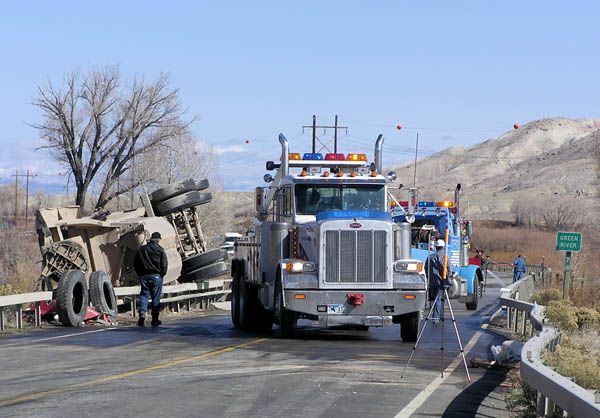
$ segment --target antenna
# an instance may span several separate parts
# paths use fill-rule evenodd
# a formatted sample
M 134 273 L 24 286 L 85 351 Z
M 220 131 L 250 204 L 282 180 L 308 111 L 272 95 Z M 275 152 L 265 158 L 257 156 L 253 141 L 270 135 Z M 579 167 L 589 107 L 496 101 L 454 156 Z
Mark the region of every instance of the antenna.
M 417 166 L 418 148 L 419 139 L 419 135 L 417 132 L 416 137 L 415 157 L 414 168 L 413 187 L 416 187 Z
M 313 120 L 312 125 L 306 125 L 302 126 L 304 132 L 304 128 L 312 128 L 312 153 L 316 153 L 316 142 L 317 140 L 316 135 L 316 131 L 318 127 L 324 129 L 324 133 L 328 129 L 334 129 L 334 153 L 337 153 L 337 139 L 338 139 L 337 135 L 338 129 L 345 129 L 346 135 L 348 132 L 348 126 L 338 126 L 338 115 L 335 115 L 334 126 L 326 125 L 316 125 L 316 115 L 313 115 Z M 321 142 L 324 148 L 328 148 Z

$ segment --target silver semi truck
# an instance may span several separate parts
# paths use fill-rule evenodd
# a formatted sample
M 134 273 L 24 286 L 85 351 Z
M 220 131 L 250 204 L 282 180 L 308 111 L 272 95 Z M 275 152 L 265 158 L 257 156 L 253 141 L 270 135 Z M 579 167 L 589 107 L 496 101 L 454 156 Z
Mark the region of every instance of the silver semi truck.
M 411 231 L 408 223 L 394 223 L 388 210 L 388 189 L 395 179 L 395 174 L 381 175 L 383 136 L 377 138 L 373 163 L 369 163 L 366 154 L 328 154 L 310 153 L 290 153 L 288 141 L 280 134 L 281 154 L 280 163 L 267 162 L 267 170 L 276 172 L 275 176 L 266 173 L 264 179 L 270 186 L 256 188 L 254 233 L 237 240 L 232 261 L 232 321 L 235 327 L 247 330 L 265 331 L 277 324 L 283 338 L 295 338 L 297 329 L 297 320 L 303 318 L 316 321 L 322 326 L 352 326 L 364 329 L 373 326 L 400 324 L 400 335 L 403 341 L 416 341 L 421 309 L 425 306 L 426 280 L 422 261 L 410 258 Z

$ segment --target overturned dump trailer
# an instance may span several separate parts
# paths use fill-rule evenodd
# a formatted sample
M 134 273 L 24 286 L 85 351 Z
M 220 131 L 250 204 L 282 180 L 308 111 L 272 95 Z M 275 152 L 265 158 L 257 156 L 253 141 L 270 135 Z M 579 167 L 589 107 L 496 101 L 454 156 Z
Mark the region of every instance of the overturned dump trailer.
M 143 207 L 132 210 L 112 213 L 104 211 L 83 217 L 78 216 L 79 206 L 40 209 L 36 214 L 36 228 L 43 261 L 40 279 L 42 290 L 52 290 L 57 313 L 62 324 L 68 326 L 79 326 L 84 320 L 89 304 L 98 312 L 114 317 L 117 313 L 117 303 L 113 287 L 137 285 L 138 279 L 133 267 L 133 260 L 138 249 L 147 242 L 152 232 L 157 231 L 162 235 L 161 245 L 166 251 L 169 267 L 163 283 L 202 281 L 227 272 L 227 251 L 220 249 L 208 250 L 202 230 L 197 208 L 212 201 L 212 194 L 203 190 L 209 187 L 208 179 L 197 181 L 189 180 L 161 188 L 148 195 L 141 195 Z

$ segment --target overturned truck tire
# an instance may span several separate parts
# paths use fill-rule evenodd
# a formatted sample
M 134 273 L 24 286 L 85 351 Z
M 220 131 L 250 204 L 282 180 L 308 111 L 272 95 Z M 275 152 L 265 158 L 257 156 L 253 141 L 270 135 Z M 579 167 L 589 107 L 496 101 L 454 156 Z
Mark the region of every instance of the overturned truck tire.
M 200 191 L 205 189 L 209 187 L 209 182 L 207 179 L 203 179 L 196 181 L 189 179 L 183 181 L 179 183 L 168 185 L 155 191 L 150 194 L 150 199 L 152 204 L 156 205 L 163 201 L 175 196 L 192 191 Z
M 77 327 L 83 323 L 84 317 L 89 303 L 88 294 L 88 289 L 84 273 L 80 270 L 69 270 L 63 274 L 58 284 L 56 296 L 57 310 L 60 322 L 65 326 Z
M 220 249 L 214 249 L 191 257 L 183 260 L 182 265 L 182 274 L 184 275 L 192 271 L 197 269 L 217 262 L 224 261 L 228 260 L 228 255 L 226 250 Z
M 117 316 L 117 301 L 113 286 L 107 273 L 103 271 L 96 271 L 91 274 L 89 280 L 89 296 L 93 307 L 100 313 L 106 313 L 109 317 L 114 318 Z
M 228 273 L 228 268 L 225 262 L 221 261 L 210 265 L 193 270 L 188 273 L 181 276 L 180 279 L 181 282 L 196 282 L 206 280 L 210 278 L 222 275 Z
M 155 210 L 156 214 L 160 216 L 165 216 L 176 211 L 208 203 L 212 201 L 212 196 L 211 192 L 203 193 L 196 191 L 192 191 L 170 198 L 156 205 Z

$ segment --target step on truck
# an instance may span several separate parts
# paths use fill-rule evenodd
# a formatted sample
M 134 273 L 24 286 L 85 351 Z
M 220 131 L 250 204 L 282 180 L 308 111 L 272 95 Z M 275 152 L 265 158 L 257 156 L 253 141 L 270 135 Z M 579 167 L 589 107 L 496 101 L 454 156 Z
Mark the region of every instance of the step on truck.
M 290 153 L 288 141 L 280 134 L 281 155 L 280 162 L 267 161 L 266 170 L 276 172 L 275 176 L 266 173 L 264 179 L 270 186 L 256 188 L 254 235 L 237 239 L 231 267 L 232 277 L 232 321 L 235 327 L 246 330 L 267 331 L 276 323 L 284 338 L 296 337 L 298 319 L 312 320 L 325 327 L 343 326 L 364 329 L 394 324 L 400 324 L 400 335 L 403 341 L 416 341 L 420 314 L 425 305 L 426 281 L 421 260 L 410 259 L 410 223 L 394 223 L 388 210 L 388 184 L 395 180 L 394 173 L 382 176 L 382 156 L 383 136 L 378 136 L 375 146 L 374 162 L 368 163 L 366 154 L 314 153 L 303 153 Z
M 392 211 L 392 217 L 394 221 L 403 224 L 408 222 L 411 226 L 411 256 L 425 263 L 428 255 L 436 251 L 433 244 L 436 239 L 442 239 L 446 241 L 445 249 L 448 262 L 456 276 L 450 278 L 452 285 L 448 290 L 450 298 L 458 299 L 459 303 L 464 303 L 468 310 L 476 310 L 484 288 L 484 276 L 480 266 L 470 263 L 468 253 L 472 231 L 472 222 L 460 214 L 460 205 L 461 185 L 459 184 L 455 187 L 454 201 L 447 200 L 437 201 L 418 201 L 418 188 L 408 188 L 408 201 L 391 201 Z

